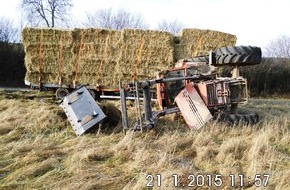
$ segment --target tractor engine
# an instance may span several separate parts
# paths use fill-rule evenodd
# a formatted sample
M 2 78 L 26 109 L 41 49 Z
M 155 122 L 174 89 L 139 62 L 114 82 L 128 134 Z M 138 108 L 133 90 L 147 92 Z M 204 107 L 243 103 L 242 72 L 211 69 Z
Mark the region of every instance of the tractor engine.
M 230 78 L 218 78 L 213 80 L 201 81 L 197 83 L 194 85 L 205 104 L 210 110 L 213 109 L 220 109 L 225 108 L 229 105 L 238 103 L 239 104 L 246 104 L 248 100 L 247 93 L 247 80 L 244 78 L 240 77 L 236 79 Z

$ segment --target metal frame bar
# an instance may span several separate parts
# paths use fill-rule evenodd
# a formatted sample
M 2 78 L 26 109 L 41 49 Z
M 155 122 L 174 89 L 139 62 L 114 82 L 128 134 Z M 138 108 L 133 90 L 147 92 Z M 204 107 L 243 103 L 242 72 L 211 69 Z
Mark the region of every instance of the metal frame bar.
M 138 82 L 135 82 L 136 94 L 136 99 L 135 101 L 137 105 L 138 118 L 141 131 L 142 133 L 143 131 L 143 125 L 141 111 L 140 103 L 139 88 Z
M 128 116 L 127 112 L 126 99 L 126 94 L 125 90 L 122 86 L 122 84 L 120 81 L 119 86 L 120 93 L 121 109 L 122 120 L 123 130 L 125 134 L 126 132 L 127 131 L 129 127 L 128 126 Z
M 150 90 L 150 86 L 148 85 L 149 86 L 144 86 L 142 90 L 143 92 L 144 102 L 144 106 L 145 118 L 146 124 L 153 124 L 152 117 L 152 112 L 151 101 Z

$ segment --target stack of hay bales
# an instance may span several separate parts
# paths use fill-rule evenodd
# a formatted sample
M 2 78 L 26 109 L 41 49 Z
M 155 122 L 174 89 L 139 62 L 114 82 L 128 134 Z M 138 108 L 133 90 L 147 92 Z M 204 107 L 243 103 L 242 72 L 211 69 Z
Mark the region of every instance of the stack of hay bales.
M 208 54 L 209 51 L 217 49 L 221 47 L 228 46 L 232 46 L 236 44 L 237 39 L 235 35 L 230 34 L 212 30 L 190 29 L 183 29 L 181 33 L 181 35 L 177 36 L 175 40 L 175 47 L 174 56 L 175 60 L 178 60 L 188 58 L 195 56 L 204 55 Z
M 96 86 L 100 85 L 109 86 L 115 86 L 118 82 L 115 76 L 115 68 L 120 51 L 119 52 L 120 46 L 121 31 L 114 30 L 100 29 L 75 29 L 73 33 L 74 38 L 73 51 L 76 58 L 75 66 L 74 71 L 77 75 L 74 79 L 79 84 L 91 85 Z
M 53 29 L 33 28 L 25 28 L 22 33 L 22 41 L 24 46 L 24 50 L 26 54 L 25 59 L 25 64 L 27 71 L 25 80 L 38 84 L 40 82 L 38 77 L 41 77 L 41 81 L 45 81 L 47 83 L 51 83 L 58 84 L 60 75 L 62 77 L 64 83 L 69 83 L 71 80 L 71 72 L 73 68 L 74 64 L 74 54 L 71 50 L 72 45 L 74 41 L 72 35 L 72 30 L 57 30 Z
M 235 45 L 236 40 L 236 36 L 229 34 L 210 30 L 188 29 L 184 29 L 180 37 L 175 37 L 169 33 L 160 31 L 133 29 L 114 30 L 102 29 L 83 29 L 65 30 L 46 28 L 25 28 L 22 33 L 22 40 L 26 55 L 25 60 L 25 64 L 27 71 L 25 80 L 37 84 L 41 83 L 64 84 L 68 85 L 79 84 L 117 88 L 119 80 L 126 82 L 131 82 L 134 80 L 143 80 L 156 78 L 156 73 L 163 70 L 170 68 L 173 64 L 177 60 L 203 54 L 207 54 L 209 50 L 213 50 L 225 46 Z M 177 38 L 180 43 L 175 43 Z
M 125 82 L 130 82 L 135 80 L 139 80 L 151 79 L 156 78 L 156 72 L 169 68 L 173 63 L 173 45 L 172 41 L 173 37 L 170 33 L 158 31 L 149 30 L 131 29 L 122 30 L 120 54 L 118 61 L 116 72 L 118 72 L 117 78 Z

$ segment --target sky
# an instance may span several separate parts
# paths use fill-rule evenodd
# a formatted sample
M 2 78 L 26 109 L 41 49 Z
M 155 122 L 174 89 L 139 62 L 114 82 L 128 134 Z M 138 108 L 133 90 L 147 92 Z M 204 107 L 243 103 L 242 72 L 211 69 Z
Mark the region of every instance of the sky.
M 211 29 L 233 34 L 237 36 L 237 45 L 249 45 L 258 46 L 263 49 L 268 45 L 271 40 L 275 40 L 282 35 L 290 36 L 290 0 L 138 0 L 72 0 L 74 6 L 72 10 L 72 19 L 77 22 L 82 22 L 86 16 L 86 12 L 92 12 L 98 9 L 111 7 L 115 10 L 122 8 L 132 12 L 141 13 L 146 22 L 152 30 L 157 27 L 157 23 L 165 19 L 170 21 L 175 19 L 181 22 L 188 28 Z M 21 19 L 19 4 L 20 0 L 0 0 L 1 4 L 0 9 L 0 17 L 4 16 L 15 20 L 16 25 Z

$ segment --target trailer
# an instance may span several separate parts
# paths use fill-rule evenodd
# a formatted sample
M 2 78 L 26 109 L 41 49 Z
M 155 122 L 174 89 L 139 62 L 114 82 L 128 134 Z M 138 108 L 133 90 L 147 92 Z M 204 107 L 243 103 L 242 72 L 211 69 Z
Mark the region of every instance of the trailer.
M 53 90 L 58 98 L 63 98 L 65 95 L 81 86 L 85 86 L 96 99 L 101 98 L 115 98 L 119 96 L 118 85 L 120 81 L 125 82 L 140 81 L 150 79 L 155 79 L 155 73 L 172 67 L 175 62 L 181 58 L 194 55 L 227 45 L 235 45 L 237 36 L 217 31 L 194 29 L 184 29 L 181 36 L 174 36 L 168 32 L 151 30 L 133 29 L 112 30 L 108 29 L 93 28 L 77 29 L 33 28 L 24 28 L 22 31 L 22 41 L 25 53 L 25 64 L 26 70 L 25 83 L 35 89 L 42 90 Z M 198 38 L 207 39 L 199 43 L 194 42 Z M 130 85 L 127 90 L 130 91 Z
M 42 83 L 38 84 L 32 83 L 26 80 L 24 81 L 26 85 L 30 87 L 30 88 L 34 90 L 47 91 L 52 91 L 55 93 L 55 97 L 58 99 L 62 99 L 66 96 L 71 92 L 83 86 L 86 86 L 87 89 L 91 95 L 95 100 L 100 99 L 119 99 L 120 94 L 119 93 L 119 89 L 117 88 L 112 88 L 104 87 L 98 86 L 100 87 L 95 87 L 90 85 L 84 85 L 80 84 L 75 86 L 76 85 L 70 85 L 64 84 L 58 85 L 60 84 L 46 83 Z

